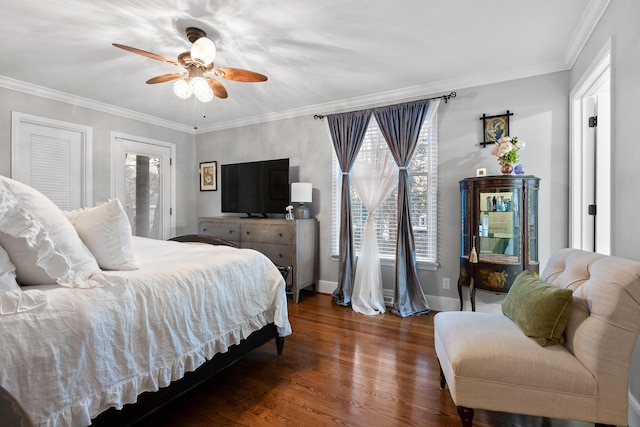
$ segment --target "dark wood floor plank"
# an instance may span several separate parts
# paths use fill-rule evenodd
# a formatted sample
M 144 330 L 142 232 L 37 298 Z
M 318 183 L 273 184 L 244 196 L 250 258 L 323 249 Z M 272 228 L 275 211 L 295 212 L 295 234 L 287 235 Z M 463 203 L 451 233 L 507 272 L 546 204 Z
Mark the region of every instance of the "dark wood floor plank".
M 457 412 L 448 392 L 439 389 L 439 368 L 433 345 L 433 314 L 402 319 L 389 313 L 377 316 L 367 316 L 355 313 L 351 308 L 335 306 L 328 295 L 318 294 L 301 300 L 300 304 L 289 304 L 289 313 L 294 333 L 286 339 L 283 356 L 277 356 L 274 346 L 266 345 L 256 350 L 247 357 L 139 423 L 136 427 L 287 426 L 430 426 L 457 427 L 461 425 Z M 586 427 L 591 424 L 476 410 L 474 426 Z

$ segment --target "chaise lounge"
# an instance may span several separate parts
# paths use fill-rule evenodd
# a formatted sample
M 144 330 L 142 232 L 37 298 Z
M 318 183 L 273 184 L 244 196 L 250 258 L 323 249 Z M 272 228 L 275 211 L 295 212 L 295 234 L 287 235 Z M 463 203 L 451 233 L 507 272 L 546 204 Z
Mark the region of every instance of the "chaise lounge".
M 464 426 L 471 426 L 474 412 L 472 408 L 590 422 L 600 425 L 627 425 L 629 371 L 633 352 L 640 328 L 640 262 L 573 249 L 562 249 L 553 254 L 540 278 L 545 284 L 533 277 L 527 278 L 542 287 L 547 286 L 546 294 L 539 298 L 529 292 L 525 304 L 508 313 L 506 305 L 517 283 L 507 296 L 502 309 L 516 321 L 504 314 L 469 312 L 440 312 L 434 318 L 435 349 L 441 366 L 441 388 L 448 387 Z M 555 290 L 570 289 L 565 332 L 558 331 L 559 318 L 550 323 L 558 343 L 551 337 L 535 337 L 530 326 L 553 305 L 547 298 Z M 529 319 L 520 315 L 528 310 Z M 531 288 L 522 287 L 528 292 Z

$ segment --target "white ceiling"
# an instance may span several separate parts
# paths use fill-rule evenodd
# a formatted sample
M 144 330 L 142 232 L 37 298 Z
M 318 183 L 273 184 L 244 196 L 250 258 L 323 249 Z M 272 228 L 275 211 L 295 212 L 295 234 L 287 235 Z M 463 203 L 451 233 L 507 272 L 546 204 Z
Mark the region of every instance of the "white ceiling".
M 471 86 L 568 69 L 609 0 L 390 0 L 208 0 L 0 0 L 0 85 L 192 132 L 195 125 L 202 131 L 298 115 L 330 112 L 381 102 L 441 94 Z M 179 67 L 120 50 L 111 45 L 114 41 L 174 59 L 191 46 L 183 33 L 187 26 L 201 27 L 217 44 L 216 66 L 243 68 L 268 75 L 267 83 L 242 83 L 220 79 L 230 96 L 201 105 L 192 98 L 185 101 L 174 96 L 171 83 L 148 85 L 144 81 L 157 75 L 182 71 Z

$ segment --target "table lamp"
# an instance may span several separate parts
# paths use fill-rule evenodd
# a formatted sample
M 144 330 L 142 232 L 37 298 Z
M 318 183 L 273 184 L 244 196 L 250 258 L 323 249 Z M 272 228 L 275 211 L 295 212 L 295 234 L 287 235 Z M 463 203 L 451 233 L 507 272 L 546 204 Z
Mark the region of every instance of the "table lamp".
M 292 203 L 298 203 L 298 205 L 294 211 L 294 215 L 296 219 L 310 219 L 310 212 L 308 208 L 304 203 L 308 203 L 312 202 L 312 183 L 305 183 L 299 182 L 297 183 L 291 183 L 291 199 Z

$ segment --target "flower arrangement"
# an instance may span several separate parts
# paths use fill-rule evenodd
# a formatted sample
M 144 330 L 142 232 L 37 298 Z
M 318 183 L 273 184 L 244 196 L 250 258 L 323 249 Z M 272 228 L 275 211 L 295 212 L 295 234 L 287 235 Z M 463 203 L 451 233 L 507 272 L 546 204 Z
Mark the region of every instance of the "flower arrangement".
M 519 159 L 518 151 L 526 146 L 525 142 L 518 139 L 518 137 L 514 137 L 504 136 L 499 139 L 494 147 L 491 151 L 491 154 L 497 156 L 500 165 L 513 164 L 517 163 Z

